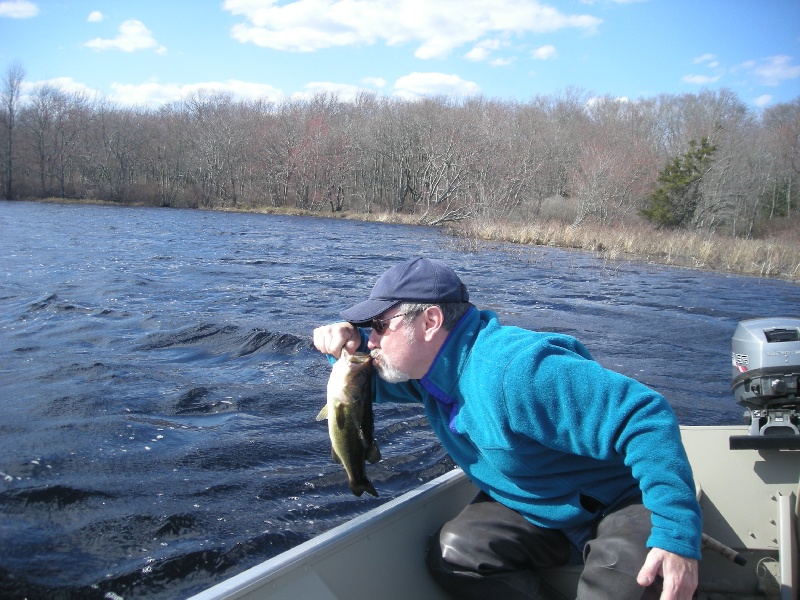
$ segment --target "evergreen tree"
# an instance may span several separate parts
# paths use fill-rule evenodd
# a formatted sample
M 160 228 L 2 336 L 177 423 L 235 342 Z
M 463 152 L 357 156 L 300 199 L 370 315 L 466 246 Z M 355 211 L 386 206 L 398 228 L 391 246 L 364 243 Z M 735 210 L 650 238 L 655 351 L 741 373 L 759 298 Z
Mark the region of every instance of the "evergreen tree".
M 696 140 L 689 141 L 689 149 L 685 154 L 676 157 L 666 165 L 659 175 L 658 180 L 659 186 L 647 198 L 646 206 L 639 211 L 645 218 L 661 227 L 671 227 L 676 228 L 685 227 L 692 220 L 701 198 L 700 186 L 703 175 L 707 172 L 713 154 L 717 148 L 709 142 L 707 138 L 703 138 L 698 146 Z

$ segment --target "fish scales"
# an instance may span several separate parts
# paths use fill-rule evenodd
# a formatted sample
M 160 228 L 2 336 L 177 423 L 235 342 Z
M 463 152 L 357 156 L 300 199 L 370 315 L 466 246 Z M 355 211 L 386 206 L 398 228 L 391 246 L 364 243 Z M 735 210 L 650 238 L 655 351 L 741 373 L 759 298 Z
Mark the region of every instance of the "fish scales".
M 370 354 L 358 352 L 352 355 L 343 349 L 340 357 L 333 366 L 328 383 L 326 404 L 317 416 L 317 420 L 327 419 L 331 447 L 332 459 L 336 462 L 342 464 L 347 474 L 351 491 L 357 496 L 361 496 L 365 491 L 377 497 L 378 493 L 367 477 L 365 462 L 375 463 L 381 459 L 380 452 L 373 437 L 374 431 L 374 422 L 371 378 L 373 373 Z

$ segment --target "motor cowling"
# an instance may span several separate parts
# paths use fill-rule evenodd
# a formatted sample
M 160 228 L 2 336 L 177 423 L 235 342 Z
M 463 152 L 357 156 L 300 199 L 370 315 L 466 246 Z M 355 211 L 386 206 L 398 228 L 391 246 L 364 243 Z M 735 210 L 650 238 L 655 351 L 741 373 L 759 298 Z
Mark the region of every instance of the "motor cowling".
M 800 400 L 797 395 L 800 384 L 800 319 L 788 318 L 769 318 L 743 321 L 739 323 L 732 339 L 732 380 L 731 387 L 736 401 L 747 409 L 745 416 L 750 422 L 750 435 L 800 435 Z

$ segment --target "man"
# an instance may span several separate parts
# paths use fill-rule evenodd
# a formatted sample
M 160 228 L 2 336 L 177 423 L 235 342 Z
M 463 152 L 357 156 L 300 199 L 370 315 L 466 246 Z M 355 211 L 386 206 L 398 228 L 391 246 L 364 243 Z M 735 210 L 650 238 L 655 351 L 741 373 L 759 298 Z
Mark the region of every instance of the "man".
M 676 417 L 665 399 L 642 384 L 598 365 L 580 342 L 571 337 L 501 325 L 493 312 L 477 310 L 469 301 L 467 289 L 453 270 L 436 260 L 417 258 L 391 268 L 379 278 L 368 299 L 340 313 L 346 321 L 314 329 L 314 344 L 319 351 L 337 358 L 342 351 L 370 350 L 378 373 L 376 401 L 421 401 L 434 430 L 447 452 L 482 492 L 435 536 L 428 551 L 427 563 L 436 580 L 456 598 L 558 598 L 536 573 L 536 569 L 584 562 L 578 590 L 579 599 L 658 598 L 688 600 L 696 588 L 701 536 L 701 517 L 690 468 L 680 438 Z

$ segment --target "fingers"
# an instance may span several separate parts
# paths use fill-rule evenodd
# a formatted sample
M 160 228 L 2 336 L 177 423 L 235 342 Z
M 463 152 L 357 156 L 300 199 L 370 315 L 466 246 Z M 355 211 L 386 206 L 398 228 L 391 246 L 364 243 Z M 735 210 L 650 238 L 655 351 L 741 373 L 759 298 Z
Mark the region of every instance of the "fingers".
M 661 575 L 663 579 L 663 585 L 661 600 L 690 600 L 697 586 L 697 560 L 689 559 L 654 547 L 649 553 L 645 562 L 637 577 L 637 581 L 641 586 L 646 587 L 652 584 L 657 576 Z
M 361 343 L 361 339 L 359 334 L 358 334 L 357 330 L 354 330 L 355 334 L 355 337 L 351 337 L 345 342 L 345 347 L 350 354 L 354 354 L 358 349 Z
M 346 348 L 350 353 L 354 353 L 359 347 L 361 340 L 358 330 L 352 325 L 346 322 L 341 322 L 315 328 L 313 334 L 314 345 L 320 352 L 331 355 L 338 359 L 340 357 L 342 348 Z
M 637 577 L 637 583 L 645 588 L 650 585 L 655 581 L 660 565 L 660 561 L 655 557 L 651 551 L 648 555 L 645 563 Z

